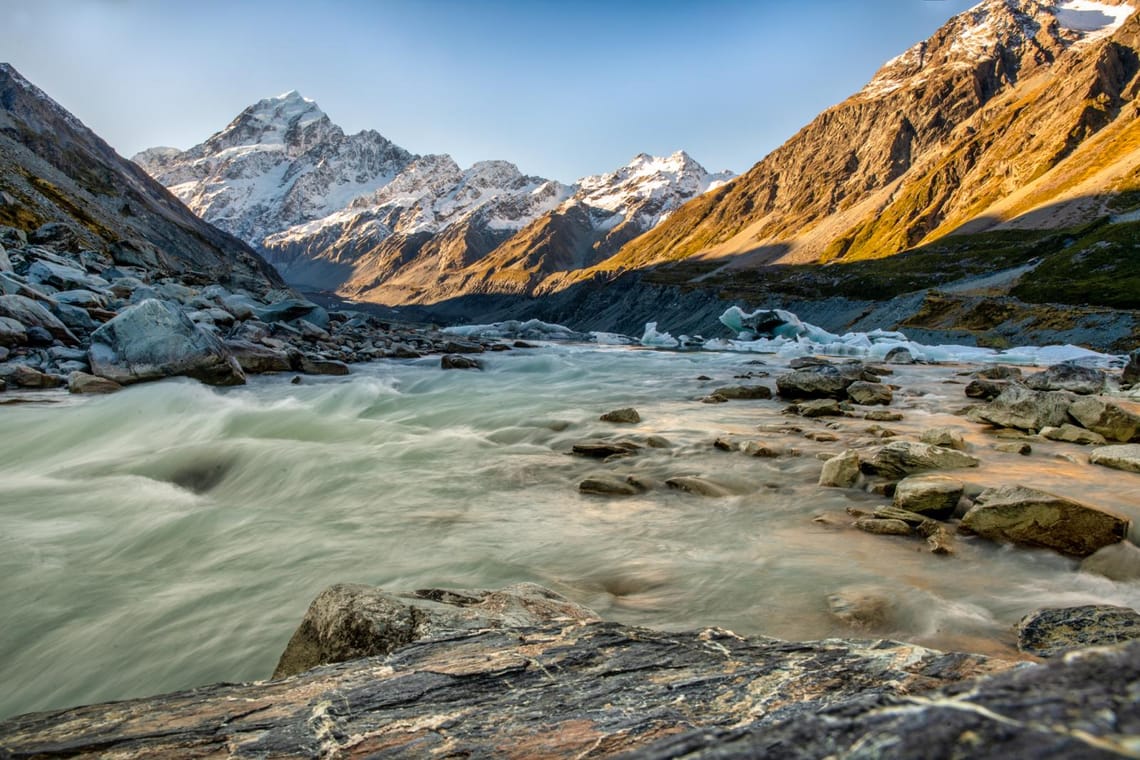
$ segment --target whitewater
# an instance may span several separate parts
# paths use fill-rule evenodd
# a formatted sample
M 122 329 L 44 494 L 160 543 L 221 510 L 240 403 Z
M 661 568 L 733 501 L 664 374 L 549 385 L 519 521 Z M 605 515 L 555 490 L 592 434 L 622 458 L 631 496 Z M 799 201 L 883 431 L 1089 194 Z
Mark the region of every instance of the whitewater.
M 716 386 L 773 382 L 790 360 L 787 341 L 773 350 L 664 350 L 648 347 L 543 341 L 538 347 L 482 354 L 483 371 L 440 371 L 438 357 L 357 365 L 347 378 L 260 376 L 241 388 L 217 389 L 180 379 L 147 384 L 97 399 L 35 393 L 0 410 L 0 607 L 5 611 L 0 633 L 0 716 L 268 676 L 311 599 L 332 583 L 357 582 L 398 590 L 432 587 L 493 588 L 521 581 L 539 582 L 617 621 L 674 630 L 714 626 L 789 639 L 884 636 L 940 647 L 1016 656 L 1011 628 L 1022 615 L 1042 607 L 1094 603 L 1140 607 L 1140 587 L 1078 572 L 1070 558 L 960 537 L 954 558 L 935 557 L 907 539 L 868 535 L 840 526 L 848 506 L 869 509 L 885 501 L 867 492 L 817 487 L 822 458 L 875 440 L 865 419 L 822 421 L 787 417 L 779 400 L 700 404 Z M 1032 458 L 992 451 L 993 437 L 953 412 L 966 404 L 961 374 L 972 366 L 958 362 L 895 366 L 896 402 L 905 420 L 887 425 L 904 438 L 939 424 L 959 426 L 983 466 L 954 474 L 976 487 L 1024 483 L 1140 517 L 1134 474 L 1090 467 L 1077 446 L 1034 439 Z M 707 498 L 662 487 L 622 499 L 583 495 L 576 488 L 584 478 L 605 473 L 657 482 L 683 475 L 710 479 L 730 493 L 724 498 Z M 892 600 L 888 621 L 880 630 L 854 630 L 829 612 L 829 597 L 878 594 Z M 575 442 L 613 436 L 664 439 L 624 460 L 603 463 L 569 454 Z M 759 441 L 785 453 L 771 460 L 717 450 L 714 440 L 726 437 Z M 599 421 L 601 413 L 630 405 L 641 412 L 641 424 L 619 427 Z M 1050 356 L 1022 349 L 1021 358 Z

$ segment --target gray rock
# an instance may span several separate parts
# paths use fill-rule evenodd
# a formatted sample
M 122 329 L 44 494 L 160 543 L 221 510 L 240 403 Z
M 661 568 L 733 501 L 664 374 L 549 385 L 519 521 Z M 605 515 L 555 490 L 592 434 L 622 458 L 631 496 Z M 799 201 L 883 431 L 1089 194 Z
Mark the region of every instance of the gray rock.
M 630 496 L 642 493 L 644 489 L 634 482 L 613 476 L 601 475 L 587 478 L 579 483 L 579 492 L 589 494 L 607 496 Z
M 306 356 L 302 356 L 300 363 L 300 367 L 301 371 L 307 374 L 341 376 L 350 374 L 350 369 L 348 365 L 342 361 Z M 451 368 L 445 366 L 444 369 Z
M 0 376 L 5 382 L 8 388 L 47 389 L 60 387 L 63 383 L 63 378 L 40 370 L 25 364 L 6 364 L 0 366 Z
M 284 372 L 293 369 L 291 360 L 287 353 L 245 340 L 233 339 L 224 341 L 225 347 L 234 357 L 244 372 L 256 374 L 272 372 Z
M 1038 490 L 1019 486 L 986 489 L 977 498 L 976 503 L 962 519 L 961 528 L 991 540 L 1033 547 L 1047 548 L 1069 556 L 1086 557 L 1103 547 L 1124 540 L 1129 531 L 1130 520 L 1124 515 Z
M 641 417 L 637 410 L 633 408 L 623 408 L 610 411 L 600 416 L 601 421 L 620 424 L 635 424 L 641 422 Z
M 1075 607 L 1043 609 L 1025 616 L 1018 622 L 1018 650 L 1042 657 L 1053 657 L 1075 649 L 1097 646 L 1113 645 L 1140 638 L 1140 614 L 1130 608 L 1107 605 L 1087 605 Z
M 714 498 L 720 498 L 732 495 L 732 491 L 718 484 L 703 478 L 687 476 L 680 476 L 667 479 L 665 483 L 669 488 L 696 495 Z
M 886 384 L 861 381 L 856 381 L 847 387 L 847 394 L 852 402 L 862 405 L 889 405 L 893 399 L 892 390 Z
M 28 341 L 27 331 L 24 325 L 14 319 L 0 316 L 0 346 L 9 347 L 20 346 L 25 345 Z
M 68 345 L 78 345 L 79 341 L 67 326 L 43 306 L 27 297 L 19 295 L 0 295 L 0 317 L 6 317 L 21 323 L 25 328 L 40 327 L 48 331 L 53 337 Z
M 482 369 L 482 365 L 480 361 L 471 357 L 451 354 L 447 354 L 441 357 L 441 368 L 445 370 L 460 369 Z
M 47 285 L 57 290 L 81 290 L 102 291 L 109 287 L 110 283 L 101 277 L 89 274 L 83 270 L 73 267 L 59 265 L 42 260 L 31 263 L 27 275 L 30 282 Z
M 991 401 L 999 396 L 1011 384 L 1005 381 L 993 380 L 982 378 L 978 378 L 973 380 L 967 384 L 964 390 L 965 395 L 970 398 L 979 399 L 987 401 Z
M 904 417 L 901 413 L 884 410 L 874 410 L 867 412 L 863 418 L 869 421 L 888 422 L 892 422 L 901 421 Z
M 220 305 L 236 319 L 241 320 L 248 320 L 253 319 L 256 315 L 257 310 L 263 308 L 263 305 L 247 295 L 235 294 L 220 297 Z
M 855 527 L 865 532 L 881 535 L 894 535 L 907 536 L 912 534 L 913 530 L 905 521 L 891 518 L 866 517 L 855 520 Z
M 13 268 L 11 262 L 3 245 L 0 245 L 0 272 L 10 272 Z
M 1046 426 L 1058 426 L 1067 421 L 1070 407 L 1073 403 L 1073 397 L 1064 392 L 1031 390 L 1020 385 L 1009 385 L 1001 393 L 987 405 L 975 409 L 969 414 L 969 419 L 1002 427 L 1022 429 L 1035 432 Z
M 813 399 L 795 404 L 793 408 L 798 415 L 808 418 L 816 418 L 832 416 L 842 416 L 843 412 L 838 401 L 831 399 Z
M 377 588 L 355 584 L 338 584 L 327 589 L 315 599 L 286 647 L 273 674 L 273 678 L 283 678 L 321 665 L 386 654 L 417 640 L 474 630 L 529 627 L 552 623 L 582 624 L 599 620 L 594 612 L 536 584 L 522 583 L 499 590 L 423 590 L 392 595 Z
M 808 399 L 821 398 L 844 399 L 848 387 L 860 377 L 831 365 L 816 365 L 802 368 L 778 377 L 776 381 L 777 392 L 781 397 L 789 399 Z
M 772 393 L 770 388 L 762 385 L 739 385 L 722 387 L 714 390 L 712 395 L 718 395 L 726 399 L 733 400 L 764 400 L 772 398 Z
M 101 394 L 112 393 L 122 389 L 122 385 L 112 380 L 96 376 L 80 371 L 73 371 L 68 377 L 68 390 L 74 394 Z
M 275 322 L 288 322 L 302 317 L 323 328 L 328 325 L 328 316 L 325 310 L 312 302 L 300 299 L 285 299 L 256 310 L 256 315 L 259 320 L 268 324 Z
M 88 357 L 93 374 L 126 384 L 174 376 L 187 376 L 212 385 L 231 385 L 245 383 L 245 376 L 237 362 L 218 338 L 191 322 L 175 304 L 149 299 L 126 309 L 92 334 Z
M 1033 390 L 1046 391 L 1066 391 L 1083 395 L 1097 394 L 1104 390 L 1107 379 L 1106 373 L 1102 370 L 1083 366 L 1073 363 L 1061 363 L 1050 367 L 1025 379 L 1025 385 Z
M 874 518 L 899 520 L 913 527 L 917 527 L 924 523 L 930 521 L 926 517 L 903 508 L 899 508 L 892 505 L 885 505 L 874 508 L 872 515 Z
M 1140 473 L 1140 444 L 1122 444 L 1101 447 L 1091 451 L 1089 459 L 1090 463 L 1124 471 Z
M 1140 381 L 1140 348 L 1130 351 L 1128 361 L 1123 369 L 1121 381 L 1127 385 L 1134 385 Z
M 28 346 L 43 348 L 52 346 L 55 340 L 51 333 L 44 328 L 38 325 L 34 325 L 26 329 L 26 338 Z
M 1039 430 L 1039 435 L 1044 438 L 1050 440 L 1088 445 L 1104 445 L 1107 441 L 1102 435 L 1071 424 L 1066 423 L 1058 427 L 1046 427 Z
M 954 469 L 978 466 L 980 462 L 977 458 L 957 450 L 910 441 L 894 441 L 875 451 L 863 464 L 863 470 L 888 478 L 901 478 L 913 473 L 924 471 Z
M 925 429 L 920 436 L 920 441 L 931 445 L 963 451 L 968 450 L 960 428 L 948 426 Z
M 458 354 L 471 353 L 482 353 L 486 351 L 483 346 L 479 344 L 467 341 L 449 340 L 442 346 L 441 350 L 446 353 Z
M 983 379 L 996 380 L 1011 380 L 1021 378 L 1023 374 L 1021 368 L 1015 366 L 1003 365 L 995 365 L 980 369 L 972 373 L 974 377 Z
M 897 484 L 892 504 L 898 508 L 940 520 L 948 519 L 952 516 L 964 491 L 964 484 L 960 481 L 945 475 L 916 475 L 905 478 Z
M 1140 548 L 1128 541 L 1123 541 L 1101 548 L 1083 560 L 1080 565 L 1080 571 L 1099 575 L 1117 581 L 1132 581 L 1140 579 Z
M 888 351 L 883 360 L 886 364 L 905 365 L 915 364 L 916 360 L 910 350 L 901 346 L 896 346 Z
M 59 303 L 52 307 L 52 312 L 72 331 L 79 334 L 88 334 L 98 328 L 99 324 L 94 321 L 86 309 L 64 303 Z
M 11 354 L 10 350 L 4 346 L 0 346 L 0 362 L 4 362 L 7 361 Z
M 631 454 L 637 451 L 641 448 L 638 444 L 628 441 L 587 440 L 572 445 L 572 453 L 581 456 L 603 459 L 613 456 L 623 456 Z
M 824 487 L 853 488 L 857 484 L 860 474 L 860 460 L 858 452 L 854 450 L 848 450 L 825 461 L 818 483 Z
M 1102 435 L 1108 439 L 1124 442 L 1128 442 L 1135 438 L 1140 430 L 1140 417 L 1114 404 L 1109 403 L 1098 397 L 1085 397 L 1073 402 L 1068 413 L 1085 428 Z

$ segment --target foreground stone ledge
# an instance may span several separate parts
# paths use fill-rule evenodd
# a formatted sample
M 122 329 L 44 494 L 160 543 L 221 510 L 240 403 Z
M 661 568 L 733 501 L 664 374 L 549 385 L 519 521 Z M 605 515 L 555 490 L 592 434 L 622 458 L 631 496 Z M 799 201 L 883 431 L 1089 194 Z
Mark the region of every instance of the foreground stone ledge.
M 599 757 L 646 749 L 646 757 L 669 756 L 673 750 L 650 751 L 654 744 L 687 732 L 766 726 L 815 714 L 822 709 L 849 710 L 928 692 L 976 677 L 1010 669 L 1015 663 L 966 654 L 947 654 L 899 642 L 835 640 L 796 642 L 741 637 L 719 629 L 670 634 L 611 623 L 482 631 L 416 642 L 389 655 L 324 666 L 283 680 L 243 684 L 221 684 L 149 698 L 20 716 L 0 724 L 0 757 L 99 756 L 124 758 L 226 756 L 234 757 L 427 756 Z

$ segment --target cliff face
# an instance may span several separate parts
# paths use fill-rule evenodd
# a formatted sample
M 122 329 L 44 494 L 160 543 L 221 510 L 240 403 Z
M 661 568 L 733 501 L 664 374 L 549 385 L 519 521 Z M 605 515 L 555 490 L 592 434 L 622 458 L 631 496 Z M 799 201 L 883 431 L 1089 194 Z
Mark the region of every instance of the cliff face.
M 158 275 L 172 275 L 203 282 L 225 282 L 257 292 L 283 285 L 277 273 L 244 243 L 202 221 L 137 166 L 119 156 L 112 148 L 8 65 L 0 63 L 0 224 L 30 231 L 50 222 L 66 223 L 78 237 L 76 244 L 109 253 L 117 263 L 143 266 Z
M 732 184 L 697 199 L 597 267 L 605 272 L 694 257 L 731 257 L 741 266 L 886 257 L 960 229 L 975 231 L 1000 225 L 1059 226 L 1101 215 L 1109 198 L 1139 187 L 1135 96 L 1140 20 L 1125 3 L 1099 3 L 1092 19 L 1029 0 L 989 0 L 949 22 L 933 36 L 885 65 L 862 91 L 827 111 Z M 548 281 L 545 289 L 563 287 L 564 281 Z

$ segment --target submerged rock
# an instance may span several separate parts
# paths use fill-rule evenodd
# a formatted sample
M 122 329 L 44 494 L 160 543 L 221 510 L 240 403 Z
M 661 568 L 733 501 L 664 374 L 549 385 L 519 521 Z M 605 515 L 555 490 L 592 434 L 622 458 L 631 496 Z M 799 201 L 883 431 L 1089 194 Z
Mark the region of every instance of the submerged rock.
M 536 584 L 521 583 L 498 590 L 447 590 L 435 589 L 393 594 L 374 587 L 356 584 L 339 584 L 326 589 L 313 601 L 278 662 L 272 678 L 282 678 L 322 665 L 389 653 L 416 640 L 464 631 L 507 628 L 524 628 L 552 623 L 579 624 L 600 620 L 594 612 Z
M 639 445 L 630 441 L 587 440 L 572 445 L 572 453 L 576 455 L 594 458 L 603 459 L 613 456 L 627 456 L 641 449 Z
M 967 446 L 960 428 L 948 426 L 925 429 L 920 436 L 920 442 L 928 444 L 963 451 L 967 451 Z
M 637 410 L 633 408 L 623 408 L 610 411 L 602 415 L 601 414 L 600 421 L 621 424 L 635 424 L 641 422 L 641 417 Z
M 153 299 L 148 299 L 125 310 L 92 334 L 88 356 L 93 374 L 124 384 L 133 383 L 173 376 L 187 376 L 212 385 L 232 385 L 245 383 L 245 376 L 236 360 L 217 337 L 196 325 L 174 304 Z
M 224 342 L 225 347 L 237 360 L 243 371 L 254 374 L 290 371 L 293 367 L 289 356 L 284 352 L 263 345 L 240 339 L 231 339 Z
M 907 536 L 913 533 L 911 526 L 905 521 L 892 518 L 866 517 L 855 520 L 855 527 L 865 532 L 882 535 L 894 535 Z
M 584 479 L 579 485 L 579 491 L 586 494 L 606 496 L 629 496 L 641 494 L 645 490 L 636 482 L 614 476 L 599 475 Z
M 1125 540 L 1131 522 L 1125 516 L 1063 497 L 1021 486 L 1008 486 L 988 489 L 979 495 L 975 504 L 962 519 L 961 528 L 988 539 L 1031 547 L 1048 548 L 1069 556 L 1086 557 L 1102 547 Z
M 1088 605 L 1075 607 L 1043 609 L 1025 616 L 1018 623 L 1018 650 L 1042 657 L 1053 657 L 1075 649 L 1093 646 L 1112 645 L 1140 638 L 1140 614 L 1130 608 L 1107 605 Z
M 1140 473 L 1140 444 L 1124 444 L 1100 447 L 1090 453 L 1089 461 L 1094 464 L 1125 471 Z
M 479 360 L 465 356 L 448 354 L 441 357 L 441 368 L 445 370 L 462 369 L 482 369 L 482 365 Z
M 1115 581 L 1132 581 L 1140 579 L 1140 548 L 1128 541 L 1123 541 L 1105 546 L 1083 560 L 1080 565 L 1080 571 L 1100 575 Z
M 732 491 L 718 484 L 702 478 L 689 476 L 680 476 L 667 479 L 665 483 L 669 488 L 696 495 L 714 498 L 719 498 L 732 495 Z

